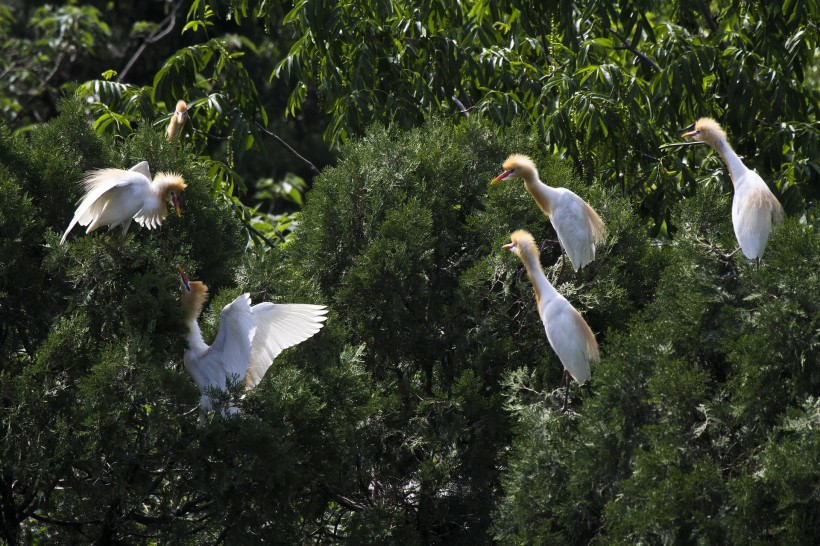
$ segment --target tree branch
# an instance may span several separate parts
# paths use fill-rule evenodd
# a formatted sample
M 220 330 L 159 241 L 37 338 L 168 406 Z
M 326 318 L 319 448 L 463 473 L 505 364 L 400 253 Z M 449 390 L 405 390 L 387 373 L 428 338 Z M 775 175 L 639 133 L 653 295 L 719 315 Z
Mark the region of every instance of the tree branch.
M 273 249 L 277 248 L 276 244 L 268 238 L 258 230 L 252 226 L 250 222 L 245 220 L 246 219 L 241 219 L 242 223 L 251 231 L 262 239 Z M 286 238 L 277 232 L 277 236 L 284 242 Z
M 327 493 L 331 495 L 335 501 L 352 511 L 358 512 L 366 509 L 366 506 L 348 498 L 340 493 L 342 492 L 337 488 L 328 484 L 322 484 L 320 487 Z
M 662 72 L 661 67 L 657 63 L 642 52 L 628 43 L 626 39 L 620 33 L 613 29 L 608 30 L 619 39 L 625 45 L 613 48 L 616 49 L 626 49 L 633 53 L 655 70 L 657 72 Z
M 142 54 L 148 45 L 156 42 L 164 37 L 174 28 L 176 21 L 176 15 L 184 0 L 178 0 L 167 17 L 159 24 L 164 26 L 167 22 L 167 27 L 160 31 L 158 30 L 149 35 L 143 42 L 118 76 L 116 81 L 121 83 L 134 64 Z
M 319 170 L 314 164 L 297 152 L 280 137 L 268 129 L 260 123 L 256 122 L 257 127 L 265 134 L 273 138 L 299 159 L 309 166 L 313 173 L 317 175 L 321 173 Z

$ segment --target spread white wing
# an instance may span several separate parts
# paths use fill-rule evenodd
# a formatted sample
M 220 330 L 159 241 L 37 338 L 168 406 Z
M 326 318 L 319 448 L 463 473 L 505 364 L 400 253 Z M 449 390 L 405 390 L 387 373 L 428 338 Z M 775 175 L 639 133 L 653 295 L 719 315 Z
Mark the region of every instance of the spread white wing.
M 251 351 L 253 340 L 257 331 L 256 321 L 250 305 L 250 297 L 247 293 L 237 297 L 234 301 L 224 307 L 220 316 L 220 326 L 215 340 L 201 360 L 210 363 L 211 372 L 219 374 L 219 378 L 211 383 L 224 388 L 228 378 L 234 381 L 242 380 L 246 373 L 251 357 Z
M 246 388 L 254 388 L 262 379 L 275 358 L 285 349 L 304 341 L 320 331 L 326 318 L 327 308 L 321 305 L 299 304 L 276 304 L 265 302 L 251 307 L 257 328 L 253 343 L 249 366 L 245 378 Z

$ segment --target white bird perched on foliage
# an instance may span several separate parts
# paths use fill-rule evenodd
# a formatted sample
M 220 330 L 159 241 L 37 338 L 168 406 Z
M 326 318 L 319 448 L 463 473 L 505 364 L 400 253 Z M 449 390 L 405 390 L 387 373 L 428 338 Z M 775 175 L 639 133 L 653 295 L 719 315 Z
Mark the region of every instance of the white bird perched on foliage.
M 545 328 L 547 339 L 563 365 L 565 369 L 564 373 L 565 397 L 562 411 L 566 409 L 571 375 L 579 384 L 585 383 L 591 376 L 590 364 L 599 361 L 599 350 L 595 336 L 588 325 L 579 313 L 549 282 L 541 267 L 538 248 L 531 234 L 523 230 L 517 230 L 511 236 L 511 242 L 502 246 L 517 255 L 523 263 L 534 288 L 538 311 Z
M 212 345 L 208 346 L 203 339 L 197 320 L 203 306 L 208 298 L 208 287 L 201 282 L 189 280 L 183 269 L 177 265 L 183 285 L 182 299 L 183 317 L 189 331 L 187 336 L 188 348 L 184 354 L 184 365 L 201 391 L 201 417 L 214 406 L 208 391 L 212 389 L 226 390 L 231 382 L 242 381 L 248 390 L 257 386 L 276 357 L 285 349 L 306 340 L 321 330 L 327 311 L 326 306 L 306 304 L 276 304 L 265 302 L 252 306 L 249 294 L 240 295 L 221 310 L 219 330 Z
M 151 181 L 149 166 L 145 160 L 128 170 L 110 168 L 87 172 L 84 181 L 85 195 L 81 200 L 72 220 L 60 241 L 63 244 L 72 228 L 78 223 L 83 226 L 87 226 L 86 233 L 91 232 L 102 226 L 109 225 L 109 231 L 117 226 L 122 226 L 123 233 L 127 232 L 132 220 L 136 220 L 141 226 L 152 229 L 161 225 L 168 213 L 166 201 L 170 200 L 179 216 L 181 214 L 177 195 L 187 187 L 181 175 L 160 173 Z
M 595 246 L 605 241 L 606 231 L 604 223 L 592 207 L 576 194 L 565 188 L 553 188 L 540 181 L 535 165 L 529 157 L 513 153 L 503 164 L 504 172 L 491 181 L 491 185 L 508 178 L 523 178 L 525 187 L 543 212 L 549 217 L 558 237 L 562 249 L 568 254 L 574 270 L 577 271 L 595 259 Z
M 749 259 L 760 259 L 764 253 L 772 226 L 782 222 L 784 212 L 782 206 L 763 180 L 755 171 L 748 169 L 728 143 L 725 132 L 717 122 L 710 118 L 700 118 L 696 123 L 693 131 L 685 133 L 683 137 L 698 137 L 702 140 L 691 144 L 706 143 L 718 152 L 728 169 L 734 188 L 734 194 L 732 206 L 732 221 L 737 240 L 744 255 Z
M 187 119 L 188 111 L 187 104 L 184 100 L 179 100 L 175 108 L 175 111 L 171 118 L 166 131 L 166 136 L 168 140 L 172 142 L 179 137 Z

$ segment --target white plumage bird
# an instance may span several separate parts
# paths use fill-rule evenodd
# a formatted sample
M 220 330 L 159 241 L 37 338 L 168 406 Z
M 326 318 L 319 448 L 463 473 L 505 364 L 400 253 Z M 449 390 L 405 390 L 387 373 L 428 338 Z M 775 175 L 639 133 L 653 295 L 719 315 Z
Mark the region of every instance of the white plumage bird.
M 750 260 L 762 258 L 773 225 L 781 224 L 784 214 L 783 207 L 762 179 L 755 171 L 748 169 L 728 143 L 726 138 L 726 134 L 718 123 L 710 118 L 701 118 L 696 123 L 693 131 L 685 133 L 683 137 L 697 137 L 717 151 L 728 168 L 734 188 L 734 195 L 732 205 L 732 221 L 736 238 L 744 255 Z
M 64 244 L 68 234 L 76 224 L 87 226 L 86 233 L 91 232 L 102 226 L 109 226 L 109 231 L 121 225 L 123 233 L 127 232 L 132 220 L 149 229 L 160 226 L 167 216 L 168 212 L 166 202 L 170 200 L 179 216 L 181 214 L 177 195 L 186 188 L 185 180 L 177 174 L 158 173 L 152 182 L 148 164 L 145 160 L 128 170 L 109 168 L 87 172 L 84 181 L 85 194 L 79 203 L 72 220 L 59 243 Z
M 188 328 L 188 348 L 184 354 L 184 365 L 201 391 L 201 417 L 214 406 L 208 391 L 212 389 L 226 390 L 230 382 L 242 381 L 247 389 L 254 389 L 262 379 L 275 358 L 285 349 L 306 340 L 320 331 L 326 318 L 327 310 L 325 306 L 306 304 L 275 304 L 267 302 L 251 305 L 249 293 L 242 294 L 224 307 L 221 313 L 219 330 L 212 345 L 208 346 L 203 339 L 197 320 L 203 306 L 208 298 L 208 287 L 201 282 L 189 280 L 183 269 L 178 266 L 183 286 L 182 298 L 183 318 Z M 228 411 L 232 413 L 237 410 L 232 407 Z
M 513 154 L 507 158 L 503 165 L 504 172 L 491 181 L 491 185 L 508 178 L 522 178 L 525 186 L 541 210 L 549 217 L 558 237 L 560 245 L 570 258 L 574 271 L 577 271 L 595 259 L 596 245 L 605 241 L 606 231 L 604 223 L 592 207 L 576 194 L 565 188 L 553 188 L 540 181 L 535 164 L 528 156 Z
M 188 115 L 188 109 L 187 104 L 184 100 L 179 100 L 175 108 L 175 111 L 171 118 L 168 126 L 166 130 L 166 136 L 169 141 L 173 142 L 180 136 Z
M 551 284 L 542 270 L 537 246 L 531 234 L 523 230 L 517 230 L 511 236 L 511 242 L 502 247 L 510 250 L 520 258 L 533 285 L 538 311 L 544 326 L 548 341 L 564 367 L 565 400 L 562 410 L 566 410 L 570 380 L 570 376 L 579 384 L 585 383 L 591 376 L 590 364 L 599 361 L 599 351 L 596 339 L 591 329 L 580 314 Z

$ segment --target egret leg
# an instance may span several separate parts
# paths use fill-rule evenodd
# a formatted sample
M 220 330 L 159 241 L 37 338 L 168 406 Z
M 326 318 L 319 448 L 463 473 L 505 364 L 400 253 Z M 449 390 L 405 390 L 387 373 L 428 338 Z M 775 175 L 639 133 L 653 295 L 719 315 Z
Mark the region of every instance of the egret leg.
M 561 409 L 562 413 L 567 411 L 568 398 L 570 383 L 570 374 L 565 368 L 563 376 L 563 379 L 565 387 L 565 396 L 563 406 Z
M 557 277 L 556 282 L 560 280 L 563 272 L 565 261 L 567 257 L 566 253 L 564 252 L 562 247 L 561 262 Z

